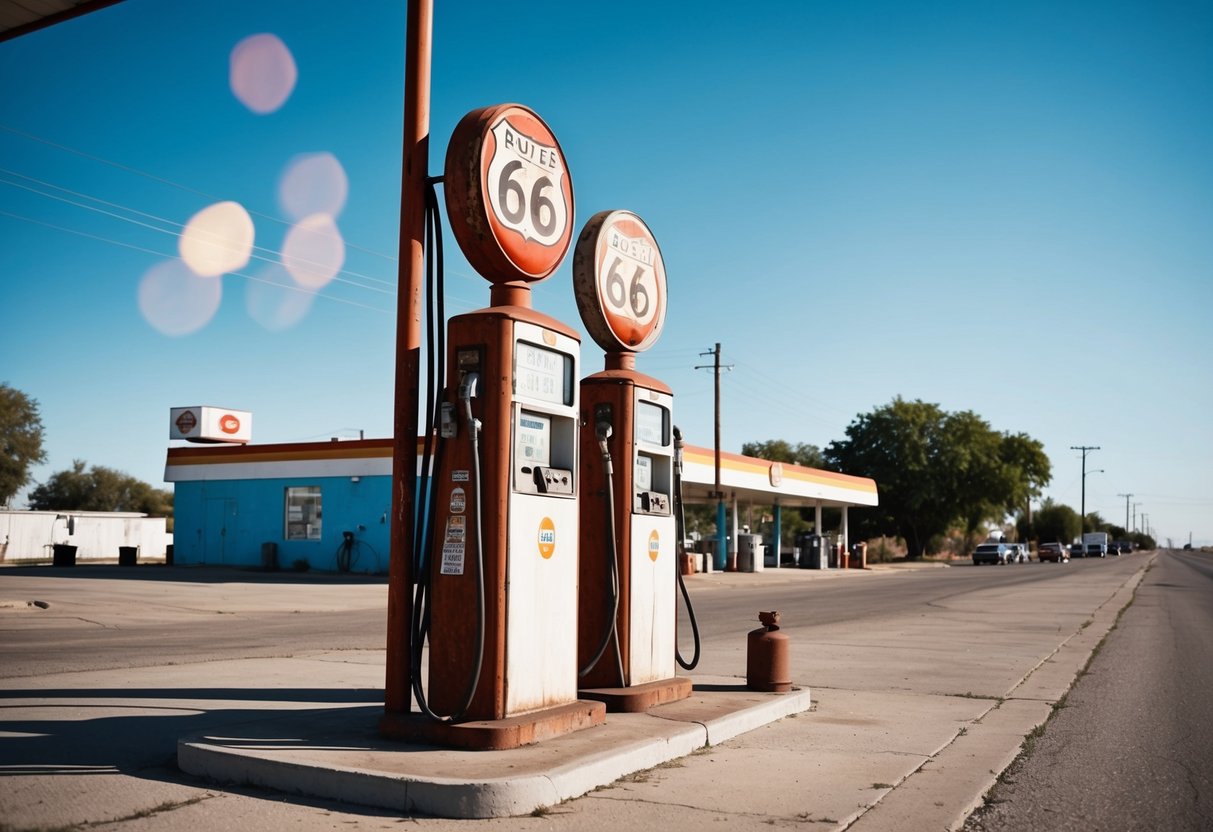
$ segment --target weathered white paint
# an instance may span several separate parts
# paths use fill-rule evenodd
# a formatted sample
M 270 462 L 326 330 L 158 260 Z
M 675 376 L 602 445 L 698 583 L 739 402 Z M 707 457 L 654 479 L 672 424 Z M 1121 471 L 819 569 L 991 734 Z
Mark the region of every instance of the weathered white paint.
M 7 562 L 51 558 L 53 544 L 69 544 L 77 547 L 77 561 L 117 559 L 120 547 L 138 547 L 140 558 L 163 558 L 168 544 L 172 543 L 172 535 L 166 532 L 166 518 L 150 517 L 142 513 L 62 511 L 22 511 L 0 510 L 0 561 Z

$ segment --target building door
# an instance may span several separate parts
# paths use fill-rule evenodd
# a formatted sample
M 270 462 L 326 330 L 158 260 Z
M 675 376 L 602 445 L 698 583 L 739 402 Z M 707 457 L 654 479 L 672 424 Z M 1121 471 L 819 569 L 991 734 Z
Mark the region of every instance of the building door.
M 201 562 L 212 564 L 223 564 L 228 562 L 228 543 L 229 528 L 233 531 L 235 512 L 234 501 L 226 499 L 206 499 L 205 504 L 205 524 Z

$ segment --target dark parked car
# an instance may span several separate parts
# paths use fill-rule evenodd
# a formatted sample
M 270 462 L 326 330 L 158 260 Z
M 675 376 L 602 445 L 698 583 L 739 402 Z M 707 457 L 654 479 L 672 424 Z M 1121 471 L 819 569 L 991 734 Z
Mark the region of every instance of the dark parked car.
M 1081 543 L 1075 543 L 1070 545 L 1069 549 L 1071 558 L 1078 557 L 1085 557 L 1083 546 Z
M 1008 545 L 1001 543 L 985 543 L 977 546 L 972 556 L 974 565 L 980 565 L 984 563 L 997 564 L 999 565 L 1007 563 L 1009 551 Z
M 1058 542 L 1052 542 L 1048 543 L 1040 543 L 1038 550 L 1038 560 L 1042 562 L 1047 561 L 1057 563 L 1068 562 L 1069 558 L 1068 552 L 1065 546 Z

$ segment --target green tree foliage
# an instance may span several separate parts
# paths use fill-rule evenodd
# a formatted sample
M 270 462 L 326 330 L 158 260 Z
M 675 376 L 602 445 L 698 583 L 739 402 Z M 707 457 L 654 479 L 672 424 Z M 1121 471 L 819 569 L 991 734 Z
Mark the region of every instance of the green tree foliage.
M 1081 532 L 1081 521 L 1077 512 L 1068 506 L 1056 503 L 1047 498 L 1032 517 L 1032 530 L 1039 542 L 1060 542 L 1066 545 L 1078 538 Z
M 820 448 L 812 444 L 802 443 L 793 444 L 786 441 L 777 439 L 758 442 L 749 442 L 742 445 L 741 454 L 767 460 L 783 462 L 820 469 L 826 466 L 825 459 Z
M 1083 533 L 1105 531 L 1109 525 L 1098 512 L 1089 512 L 1083 519 Z
M 43 427 L 38 409 L 37 401 L 5 383 L 0 383 L 0 505 L 8 505 L 29 480 L 31 466 L 45 462 L 46 456 L 43 447 Z
M 102 466 L 93 466 L 90 470 L 84 461 L 76 459 L 70 469 L 54 473 L 46 482 L 31 491 L 29 501 L 30 507 L 37 510 L 121 511 L 145 513 L 152 516 L 171 516 L 173 496 L 170 491 L 156 488 L 125 473 Z
M 864 532 L 893 533 L 905 539 L 910 559 L 924 555 L 932 538 L 944 535 L 953 524 L 961 525 L 970 537 L 986 522 L 999 522 L 1025 504 L 1050 478 L 1050 466 L 1041 444 L 1023 434 L 1000 434 L 973 412 L 947 413 L 935 404 L 898 399 L 859 417 L 848 426 L 845 440 L 831 442 L 823 452 L 828 468 L 875 479 L 880 493 L 880 507 L 865 518 Z

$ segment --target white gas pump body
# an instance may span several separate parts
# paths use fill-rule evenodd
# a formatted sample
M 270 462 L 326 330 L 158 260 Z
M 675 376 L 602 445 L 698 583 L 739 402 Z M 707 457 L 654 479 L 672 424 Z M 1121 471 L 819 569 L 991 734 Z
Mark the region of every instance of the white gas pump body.
M 573 382 L 577 377 L 580 345 L 575 340 L 527 322 L 515 322 L 514 329 L 513 476 L 508 499 L 508 556 L 506 590 L 506 713 L 510 715 L 577 699 L 577 589 L 577 553 L 579 516 L 574 476 L 577 468 L 579 385 Z M 535 489 L 534 471 L 537 466 L 568 473 L 569 481 L 552 483 L 546 494 Z M 527 460 L 524 450 L 535 446 L 524 441 L 527 431 L 548 435 L 549 450 L 535 449 L 533 458 Z M 571 366 L 527 366 L 527 362 L 557 360 L 571 356 Z M 563 389 L 571 389 L 571 400 L 566 404 Z
M 673 478 L 672 395 L 636 386 L 634 390 L 633 414 L 636 420 L 632 453 L 633 476 L 631 526 L 629 543 L 630 575 L 629 583 L 631 620 L 628 630 L 630 664 L 627 681 L 632 685 L 667 679 L 675 676 L 676 582 L 677 559 L 675 518 L 673 512 Z M 665 497 L 664 505 L 653 506 L 649 504 L 658 494 Z

